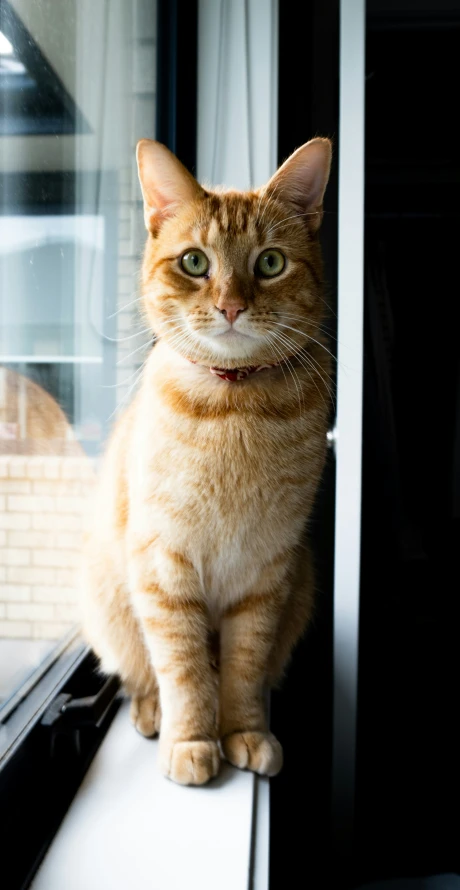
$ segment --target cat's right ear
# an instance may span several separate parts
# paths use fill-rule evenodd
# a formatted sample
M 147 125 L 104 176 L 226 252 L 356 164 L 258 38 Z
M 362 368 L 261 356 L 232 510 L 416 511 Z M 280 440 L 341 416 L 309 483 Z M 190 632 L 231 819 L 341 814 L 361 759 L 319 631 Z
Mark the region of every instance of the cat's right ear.
M 174 215 L 181 206 L 203 196 L 204 192 L 200 185 L 175 156 L 162 144 L 152 140 L 143 139 L 138 142 L 136 153 L 139 177 L 144 201 L 144 219 L 147 230 L 156 234 L 164 220 Z
M 268 195 L 276 195 L 278 199 L 287 205 L 289 209 L 295 211 L 295 216 L 303 217 L 306 225 L 315 232 L 321 224 L 323 213 L 323 199 L 330 172 L 332 151 L 332 145 L 330 140 L 326 138 L 316 137 L 296 150 L 277 171 L 263 190 Z

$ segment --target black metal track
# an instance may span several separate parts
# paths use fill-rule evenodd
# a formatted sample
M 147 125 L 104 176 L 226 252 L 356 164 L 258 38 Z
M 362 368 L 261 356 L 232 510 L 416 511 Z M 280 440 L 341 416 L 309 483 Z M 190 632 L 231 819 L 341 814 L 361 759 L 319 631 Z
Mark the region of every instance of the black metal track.
M 332 706 L 332 623 L 335 496 L 335 460 L 330 451 L 310 528 L 310 536 L 315 557 L 316 587 L 316 616 L 311 628 L 295 653 L 282 689 L 272 695 L 271 725 L 284 747 L 285 764 L 281 773 L 271 784 L 270 845 L 270 890 L 282 890 L 286 887 L 307 886 L 314 888 L 340 885 L 334 882 L 330 834 Z M 281 0 L 279 9 L 278 159 L 280 163 L 300 145 L 319 134 L 333 139 L 334 161 L 325 201 L 325 214 L 320 234 L 325 264 L 326 292 L 325 298 L 333 311 L 325 321 L 331 330 L 330 349 L 334 351 L 337 260 L 337 180 L 338 128 L 339 0 L 309 0 L 301 4 L 294 0 Z

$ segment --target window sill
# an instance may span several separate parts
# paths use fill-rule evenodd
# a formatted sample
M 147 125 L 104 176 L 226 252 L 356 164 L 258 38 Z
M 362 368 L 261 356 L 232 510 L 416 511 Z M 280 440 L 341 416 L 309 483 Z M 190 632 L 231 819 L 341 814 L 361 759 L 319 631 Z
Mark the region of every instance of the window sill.
M 156 755 L 158 742 L 144 739 L 130 726 L 127 703 L 121 707 L 91 765 L 63 822 L 31 886 L 36 890 L 125 890 L 128 886 L 138 890 L 195 890 L 248 890 L 268 890 L 269 818 L 269 781 L 223 764 L 219 778 L 203 788 L 183 788 L 165 779 L 157 770 Z

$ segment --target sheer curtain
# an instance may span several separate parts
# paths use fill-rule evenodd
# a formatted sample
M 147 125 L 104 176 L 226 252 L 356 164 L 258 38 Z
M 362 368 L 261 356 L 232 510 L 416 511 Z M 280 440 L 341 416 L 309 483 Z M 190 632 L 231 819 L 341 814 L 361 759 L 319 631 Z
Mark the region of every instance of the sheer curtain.
M 262 184 L 268 180 L 277 167 L 278 0 L 199 0 L 199 28 L 198 175 L 200 180 L 244 189 Z

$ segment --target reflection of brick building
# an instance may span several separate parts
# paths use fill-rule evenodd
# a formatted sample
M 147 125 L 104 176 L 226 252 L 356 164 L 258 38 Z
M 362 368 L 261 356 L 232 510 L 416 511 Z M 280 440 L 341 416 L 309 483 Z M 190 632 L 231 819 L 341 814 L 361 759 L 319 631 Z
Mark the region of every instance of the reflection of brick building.
M 93 466 L 87 457 L 72 457 L 0 455 L 0 636 L 21 638 L 52 639 L 58 638 L 74 625 L 77 615 L 78 579 L 81 554 L 84 518 L 94 474 Z

